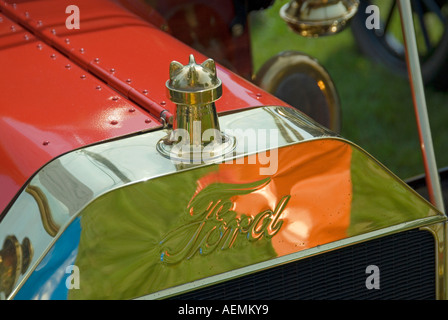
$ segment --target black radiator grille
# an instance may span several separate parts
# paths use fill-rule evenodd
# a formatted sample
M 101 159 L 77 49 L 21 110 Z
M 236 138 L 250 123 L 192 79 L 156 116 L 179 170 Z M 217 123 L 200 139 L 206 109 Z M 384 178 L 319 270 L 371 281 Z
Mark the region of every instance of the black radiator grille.
M 171 299 L 212 300 L 260 300 L 323 299 L 327 300 L 336 299 L 399 299 L 403 300 L 422 299 L 435 299 L 435 273 L 436 268 L 435 261 L 436 254 L 434 237 L 429 231 L 411 230 L 339 249 L 276 267 L 176 296 Z M 379 267 L 379 289 L 366 289 L 366 280 L 368 276 L 366 269 L 370 264 Z

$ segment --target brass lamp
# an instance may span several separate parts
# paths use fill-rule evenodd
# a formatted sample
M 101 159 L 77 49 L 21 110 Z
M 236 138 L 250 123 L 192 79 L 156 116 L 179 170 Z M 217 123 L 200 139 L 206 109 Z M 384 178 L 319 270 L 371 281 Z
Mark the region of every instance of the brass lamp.
M 280 15 L 292 30 L 301 35 L 307 37 L 316 37 L 338 33 L 345 28 L 348 20 L 354 16 L 358 8 L 359 0 L 292 0 L 280 8 Z

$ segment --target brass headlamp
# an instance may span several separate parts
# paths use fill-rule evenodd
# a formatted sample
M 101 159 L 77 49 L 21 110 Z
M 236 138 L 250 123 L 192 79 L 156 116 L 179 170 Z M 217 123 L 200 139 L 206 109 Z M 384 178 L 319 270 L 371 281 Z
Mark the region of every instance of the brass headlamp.
M 315 37 L 334 34 L 344 29 L 348 20 L 354 16 L 357 11 L 359 0 L 292 0 L 283 6 L 280 11 L 280 15 L 292 30 L 301 35 L 307 37 Z

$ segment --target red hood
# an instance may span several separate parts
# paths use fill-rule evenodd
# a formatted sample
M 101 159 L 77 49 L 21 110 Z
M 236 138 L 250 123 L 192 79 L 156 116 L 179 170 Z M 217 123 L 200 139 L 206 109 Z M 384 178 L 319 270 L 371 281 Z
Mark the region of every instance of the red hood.
M 161 113 L 170 116 L 175 113 L 175 107 L 166 97 L 165 83 L 168 78 L 169 64 L 173 60 L 185 63 L 192 52 L 199 63 L 207 58 L 175 39 L 155 25 L 141 19 L 111 0 L 71 0 L 17 1 L 0 1 L 0 83 L 2 90 L 0 101 L 0 211 L 4 210 L 28 179 L 45 164 L 62 154 L 87 145 L 161 126 Z M 262 105 L 287 105 L 219 65 L 218 74 L 223 83 L 223 96 L 216 104 L 218 112 L 228 111 Z M 67 29 L 65 23 L 70 14 L 65 12 L 68 5 L 77 5 L 80 10 L 80 29 Z

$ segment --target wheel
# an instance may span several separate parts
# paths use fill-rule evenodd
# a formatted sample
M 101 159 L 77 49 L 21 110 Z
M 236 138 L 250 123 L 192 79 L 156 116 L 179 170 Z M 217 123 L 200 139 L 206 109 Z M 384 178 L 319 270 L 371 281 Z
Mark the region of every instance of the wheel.
M 315 121 L 336 133 L 340 133 L 341 127 L 341 109 L 339 97 L 332 80 L 327 71 L 313 58 L 305 54 L 294 51 L 286 51 L 278 54 L 266 61 L 257 73 L 254 79 L 254 83 L 266 91 L 286 102 L 300 111 L 304 113 Z
M 402 33 L 398 4 L 396 0 L 361 0 L 358 11 L 351 23 L 351 29 L 356 42 L 362 53 L 375 61 L 383 64 L 391 71 L 406 78 L 407 72 L 405 50 Z M 425 84 L 431 85 L 437 89 L 444 90 L 448 89 L 448 0 L 411 0 L 414 16 L 414 23 L 421 64 L 422 77 Z M 381 20 L 379 29 L 367 29 L 366 24 L 367 18 L 371 16 L 371 12 L 366 13 L 366 8 L 372 4 L 379 8 Z

